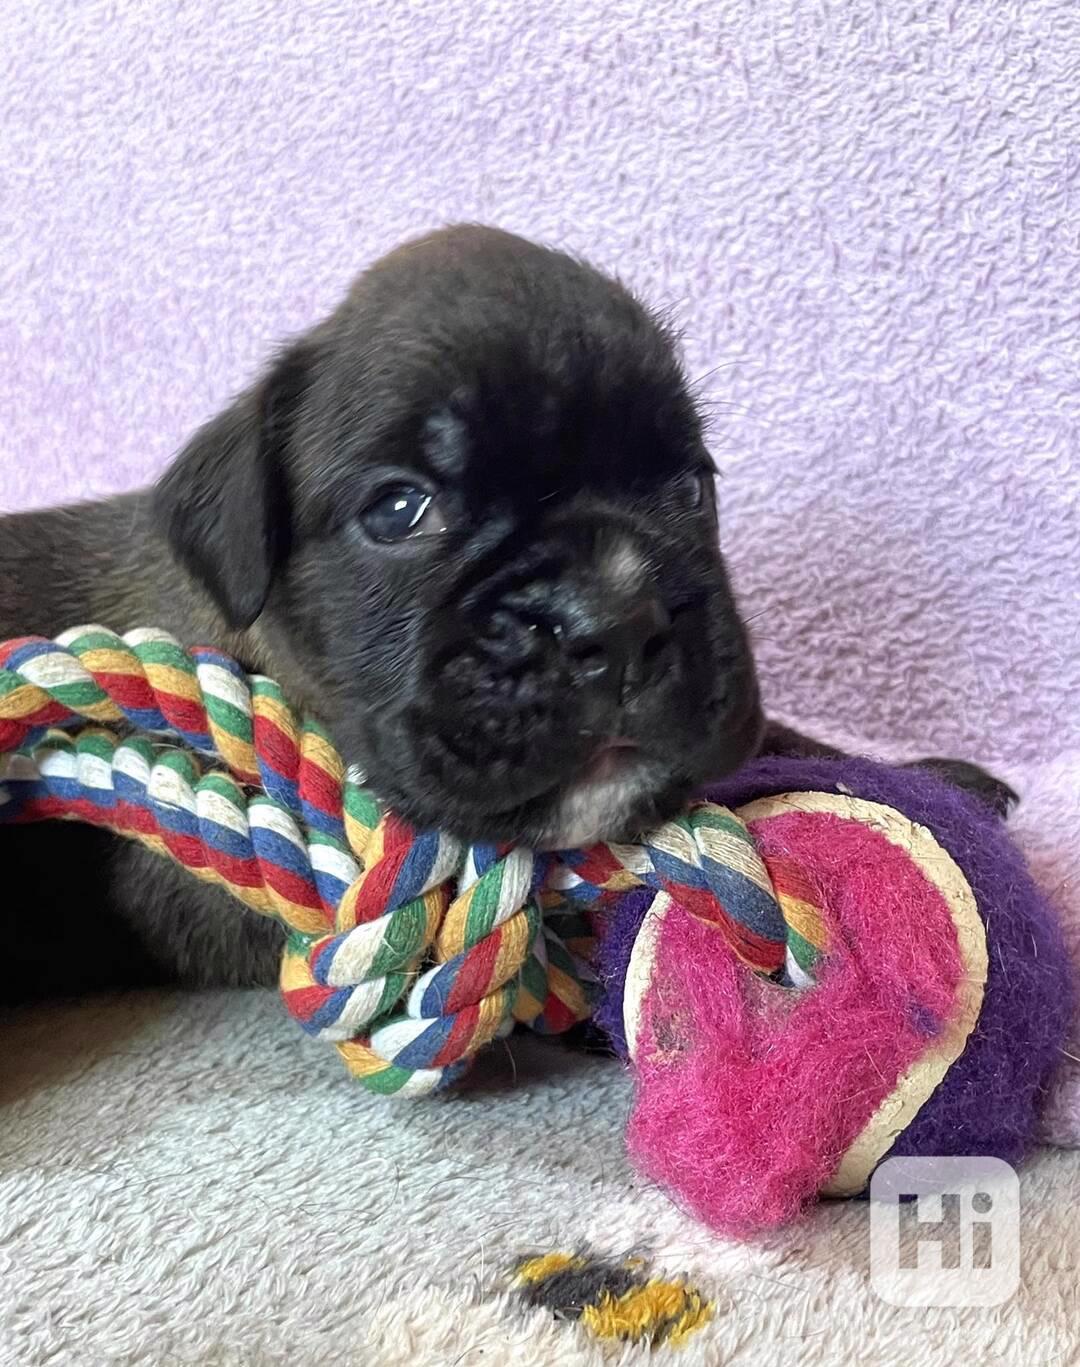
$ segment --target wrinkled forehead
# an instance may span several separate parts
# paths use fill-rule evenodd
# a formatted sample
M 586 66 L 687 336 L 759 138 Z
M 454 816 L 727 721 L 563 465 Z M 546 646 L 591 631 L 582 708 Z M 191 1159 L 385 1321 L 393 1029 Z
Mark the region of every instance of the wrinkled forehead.
M 531 502 L 578 493 L 617 494 L 621 488 L 661 481 L 699 461 L 700 437 L 696 415 L 677 377 L 639 375 L 626 384 L 612 384 L 597 374 L 583 374 L 574 386 L 552 385 L 534 377 L 518 377 L 504 384 L 459 388 L 449 401 L 426 411 L 420 428 L 419 453 L 434 476 L 481 497 L 501 494 Z
M 609 491 L 622 484 L 661 479 L 700 460 L 700 425 L 671 338 L 643 307 L 613 281 L 572 263 L 541 256 L 536 270 L 488 277 L 481 272 L 417 274 L 404 286 L 381 276 L 378 289 L 357 294 L 334 328 L 332 376 L 336 449 L 347 459 L 412 469 L 486 497 L 506 493 L 532 502 L 566 489 Z

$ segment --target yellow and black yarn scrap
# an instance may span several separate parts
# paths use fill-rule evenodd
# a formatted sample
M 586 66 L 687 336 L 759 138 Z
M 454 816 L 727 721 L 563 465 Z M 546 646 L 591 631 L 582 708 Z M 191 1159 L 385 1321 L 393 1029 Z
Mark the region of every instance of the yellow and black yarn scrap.
M 697 1290 L 680 1280 L 664 1280 L 650 1276 L 647 1262 L 638 1256 L 614 1262 L 590 1255 L 555 1252 L 524 1257 L 514 1269 L 514 1282 L 527 1305 L 548 1310 L 558 1319 L 577 1320 L 598 1338 L 657 1345 L 678 1346 L 711 1318 L 712 1306 Z

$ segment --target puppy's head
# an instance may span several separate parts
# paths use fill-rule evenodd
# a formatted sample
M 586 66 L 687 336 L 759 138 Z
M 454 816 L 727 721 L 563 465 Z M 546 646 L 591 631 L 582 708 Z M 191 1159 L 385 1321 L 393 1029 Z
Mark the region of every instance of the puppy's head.
M 437 233 L 391 254 L 361 278 L 337 312 L 287 351 L 257 386 L 199 434 L 159 484 L 156 506 L 176 555 L 211 594 L 230 627 L 251 630 L 315 700 L 347 759 L 363 768 L 380 795 L 410 820 L 477 840 L 521 840 L 557 847 L 628 834 L 670 814 L 695 786 L 734 767 L 755 748 L 762 726 L 752 660 L 719 554 L 712 475 L 694 405 L 667 332 L 623 288 L 577 261 L 495 230 L 467 227 Z

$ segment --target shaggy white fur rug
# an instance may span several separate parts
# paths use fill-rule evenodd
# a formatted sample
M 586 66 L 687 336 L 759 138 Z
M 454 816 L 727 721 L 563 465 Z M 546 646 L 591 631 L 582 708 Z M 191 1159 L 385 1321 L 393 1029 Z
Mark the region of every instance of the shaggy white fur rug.
M 797 1229 L 751 1248 L 715 1239 L 637 1178 L 625 1162 L 620 1135 L 629 1087 L 618 1064 L 529 1039 L 490 1055 L 462 1094 L 414 1103 L 372 1098 L 349 1083 L 331 1051 L 296 1032 L 271 993 L 145 994 L 0 1015 L 4 1058 L 0 1103 L 0 1363 L 14 1365 L 255 1364 L 385 1367 L 536 1367 L 672 1360 L 672 1364 L 1069 1363 L 1080 1350 L 1078 1291 L 1080 1156 L 1045 1150 L 1022 1178 L 1022 1289 L 1010 1303 L 992 1310 L 895 1309 L 877 1299 L 869 1286 L 867 1204 L 824 1206 Z M 579 1322 L 527 1306 L 511 1281 L 522 1255 L 575 1250 L 616 1262 L 636 1254 L 660 1277 L 687 1280 L 710 1303 L 710 1319 L 682 1343 L 652 1348 L 598 1338 Z

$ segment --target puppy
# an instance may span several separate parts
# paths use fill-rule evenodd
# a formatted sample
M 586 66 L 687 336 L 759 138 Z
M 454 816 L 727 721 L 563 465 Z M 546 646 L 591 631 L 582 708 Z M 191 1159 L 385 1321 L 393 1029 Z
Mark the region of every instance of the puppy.
M 622 287 L 579 261 L 496 230 L 469 226 L 441 231 L 393 252 L 362 276 L 334 314 L 286 349 L 252 388 L 197 434 L 154 489 L 94 504 L 0 520 L 0 634 L 55 633 L 80 622 L 162 626 L 186 643 L 214 643 L 280 681 L 295 703 L 320 715 L 349 763 L 361 766 L 380 797 L 417 825 L 445 827 L 466 840 L 515 841 L 560 848 L 633 833 L 673 814 L 698 785 L 733 769 L 758 749 L 764 728 L 752 656 L 719 550 L 712 473 L 698 413 L 667 329 Z M 282 932 L 138 845 L 75 825 L 0 829 L 2 856 L 42 893 L 23 908 L 5 902 L 8 997 L 125 982 L 266 983 L 275 979 Z

